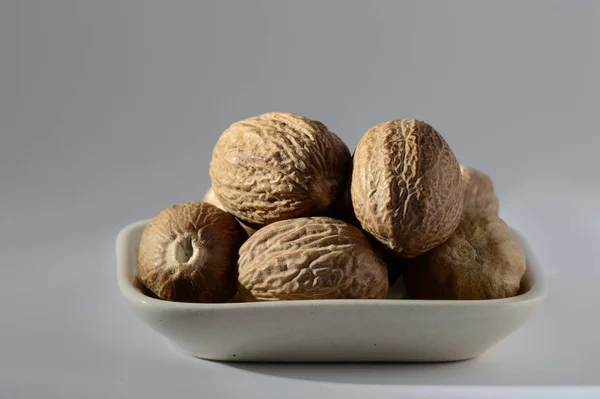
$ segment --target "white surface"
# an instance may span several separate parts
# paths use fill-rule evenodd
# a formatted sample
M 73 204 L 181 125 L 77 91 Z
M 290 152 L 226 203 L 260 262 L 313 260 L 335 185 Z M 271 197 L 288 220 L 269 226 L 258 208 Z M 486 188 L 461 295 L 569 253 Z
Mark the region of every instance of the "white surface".
M 522 244 L 527 256 L 527 271 L 521 283 L 524 293 L 511 298 L 481 301 L 415 300 L 332 300 L 210 304 L 169 302 L 146 296 L 134 285 L 137 274 L 137 254 L 143 230 L 149 220 L 143 220 L 125 227 L 118 235 L 116 244 L 117 262 L 117 278 L 121 292 L 128 301 L 135 314 L 150 327 L 167 338 L 174 348 L 184 354 L 210 360 L 245 362 L 251 361 L 270 362 L 435 362 L 464 360 L 479 356 L 499 341 L 520 328 L 540 306 L 546 293 L 543 274 L 526 239 L 519 232 L 514 232 Z
M 600 71 L 600 1 L 517 1 L 387 2 L 187 1 L 132 0 L 78 1 L 0 1 L 0 355 L 0 399 L 40 398 L 258 398 L 473 397 L 599 397 L 600 219 L 599 147 Z M 522 329 L 474 361 L 436 365 L 228 365 L 184 358 L 174 353 L 129 310 L 116 285 L 114 241 L 119 228 L 138 219 L 150 217 L 171 203 L 201 198 L 208 187 L 209 154 L 220 132 L 235 120 L 273 110 L 294 111 L 323 121 L 353 148 L 370 125 L 394 118 L 416 117 L 432 123 L 449 142 L 460 161 L 490 173 L 499 192 L 501 215 L 528 238 L 548 276 L 549 294 L 542 308 Z

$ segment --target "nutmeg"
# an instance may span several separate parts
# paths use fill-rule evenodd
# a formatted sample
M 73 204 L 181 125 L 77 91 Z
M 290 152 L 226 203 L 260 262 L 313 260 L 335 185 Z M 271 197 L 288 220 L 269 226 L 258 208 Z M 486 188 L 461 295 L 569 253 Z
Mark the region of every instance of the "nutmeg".
M 485 217 L 465 218 L 449 238 L 439 246 L 411 261 L 411 265 L 405 268 L 404 275 L 405 286 L 412 297 L 420 299 L 461 299 L 478 300 L 511 297 L 518 293 L 521 281 L 526 269 L 526 261 L 525 254 L 520 244 L 504 221 L 494 215 Z
M 316 299 L 369 299 L 386 298 L 389 286 L 386 266 L 373 250 L 365 236 L 355 227 L 345 222 L 327 217 L 307 217 L 276 222 L 259 230 L 240 248 L 238 285 L 240 298 L 245 301 L 291 300 Z
M 495 192 L 493 183 L 490 177 L 474 168 L 464 165 L 460 166 L 464 186 L 463 217 L 480 217 L 498 215 L 499 207 L 499 202 Z
M 143 231 L 138 252 L 138 275 L 142 283 L 157 296 L 165 300 L 187 302 L 225 302 L 235 294 L 236 288 L 235 268 L 238 249 L 247 236 L 233 216 L 205 202 L 189 202 L 168 207 L 151 220 Z
M 372 126 L 361 139 L 355 151 L 351 185 L 351 195 L 354 211 L 363 229 L 379 241 L 402 256 L 410 258 L 424 253 L 445 241 L 455 229 L 460 220 L 463 203 L 463 188 L 460 167 L 450 147 L 441 135 L 427 123 L 416 120 L 394 120 Z
M 234 123 L 222 134 L 214 149 L 210 169 L 213 189 L 223 208 L 244 222 L 256 226 L 263 226 L 281 220 L 305 216 L 326 215 L 333 203 L 342 193 L 349 169 L 351 156 L 347 146 L 321 122 L 290 113 L 272 112 Z

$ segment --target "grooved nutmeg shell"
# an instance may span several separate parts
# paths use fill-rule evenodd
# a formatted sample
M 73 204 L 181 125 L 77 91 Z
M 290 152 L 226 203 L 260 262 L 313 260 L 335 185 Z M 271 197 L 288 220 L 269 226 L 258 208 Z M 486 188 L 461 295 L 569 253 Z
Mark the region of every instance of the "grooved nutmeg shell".
M 259 226 L 290 218 L 325 214 L 341 193 L 349 171 L 351 158 L 349 150 L 343 142 L 320 122 L 294 114 L 273 112 L 234 123 L 223 133 L 214 148 L 210 168 L 213 189 L 223 208 L 245 222 Z
M 480 217 L 498 215 L 499 207 L 499 202 L 494 190 L 494 186 L 490 177 L 474 168 L 464 165 L 460 165 L 464 188 L 463 216 L 468 217 Z
M 240 248 L 238 264 L 238 290 L 241 301 L 295 300 L 316 299 L 367 299 L 386 298 L 388 290 L 388 279 L 386 266 L 376 255 L 365 236 L 355 227 L 347 223 L 327 217 L 306 217 L 276 222 L 259 230 Z
M 449 236 L 459 223 L 462 211 L 463 195 L 462 179 L 459 164 L 448 144 L 434 128 L 424 122 L 416 120 L 393 120 L 371 127 L 361 139 L 355 151 L 351 185 L 351 195 L 354 211 L 363 229 L 389 248 L 408 258 L 417 256 L 440 244 Z
M 225 211 L 222 204 L 216 196 L 213 189 L 211 187 L 205 194 L 203 201 L 215 206 L 221 210 Z M 238 221 L 241 226 L 245 231 L 249 237 L 255 233 L 256 229 L 238 220 Z
M 172 205 L 161 212 L 149 222 L 143 231 L 138 253 L 138 275 L 142 283 L 158 297 L 166 300 L 185 302 L 225 302 L 235 295 L 236 285 L 235 267 L 238 249 L 247 236 L 233 216 L 205 202 L 190 202 Z
M 422 299 L 456 299 L 477 300 L 502 298 L 514 296 L 518 293 L 521 281 L 526 269 L 526 259 L 523 249 L 504 221 L 495 215 L 477 218 L 465 218 L 450 237 L 442 244 L 423 255 L 411 261 L 412 264 L 405 269 L 404 274 L 405 285 L 411 297 Z

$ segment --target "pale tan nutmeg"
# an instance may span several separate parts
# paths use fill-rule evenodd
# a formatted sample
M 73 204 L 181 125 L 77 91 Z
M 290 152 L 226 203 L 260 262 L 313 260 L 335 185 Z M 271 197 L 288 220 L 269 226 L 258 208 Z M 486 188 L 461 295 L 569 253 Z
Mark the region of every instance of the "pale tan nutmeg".
M 526 269 L 526 260 L 524 252 L 520 244 L 512 234 L 510 229 L 503 220 L 496 216 L 487 216 L 478 218 L 464 219 L 447 241 L 423 255 L 413 260 L 404 272 L 404 283 L 411 297 L 421 299 L 481 300 L 502 298 L 515 296 L 519 290 L 521 281 Z
M 272 112 L 234 123 L 223 133 L 214 148 L 210 168 L 213 189 L 223 208 L 241 220 L 255 226 L 263 226 L 276 221 L 303 216 L 325 215 L 332 204 L 342 192 L 349 172 L 351 157 L 348 149 L 341 139 L 331 132 L 320 122 L 290 113 Z
M 460 165 L 463 180 L 464 190 L 463 213 L 463 217 L 480 217 L 498 215 L 499 207 L 499 202 L 495 192 L 493 183 L 490 177 L 474 168 L 464 165 Z
M 238 249 L 247 236 L 233 216 L 206 202 L 190 202 L 170 206 L 153 218 L 145 228 L 142 235 L 138 255 L 138 272 L 140 281 L 158 297 L 166 300 L 185 302 L 225 302 L 235 295 L 236 285 L 235 267 Z
M 355 214 L 363 229 L 386 246 L 404 257 L 411 258 L 419 255 L 444 242 L 454 230 L 460 221 L 463 201 L 463 186 L 459 164 L 447 142 L 434 128 L 424 122 L 416 120 L 394 120 L 372 126 L 361 139 L 355 151 L 351 185 L 351 196 Z
M 276 222 L 259 230 L 240 248 L 238 264 L 238 290 L 241 301 L 301 300 L 316 299 L 369 299 L 386 298 L 389 286 L 386 266 L 377 256 L 366 238 L 359 229 L 345 222 L 327 217 L 306 217 Z
M 221 210 L 225 211 L 222 204 L 216 196 L 213 189 L 211 187 L 205 194 L 203 201 L 215 206 Z M 249 237 L 253 235 L 257 230 L 238 220 L 241 226 L 246 232 Z

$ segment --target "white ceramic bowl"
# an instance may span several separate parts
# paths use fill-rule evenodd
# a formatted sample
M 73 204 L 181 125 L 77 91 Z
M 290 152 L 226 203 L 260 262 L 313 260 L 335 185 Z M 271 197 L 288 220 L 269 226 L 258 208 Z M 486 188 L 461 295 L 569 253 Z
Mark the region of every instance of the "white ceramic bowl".
M 477 356 L 522 326 L 546 296 L 541 272 L 526 241 L 518 232 L 514 232 L 524 246 L 527 255 L 528 269 L 522 283 L 522 293 L 512 298 L 476 301 L 390 299 L 376 300 L 319 300 L 272 302 L 205 304 L 169 302 L 145 295 L 136 284 L 136 258 L 142 230 L 148 221 L 144 220 L 128 226 L 121 231 L 117 239 L 118 282 L 122 293 L 138 316 L 153 329 L 167 338 L 178 351 L 206 359 L 229 361 L 327 362 L 334 361 L 391 361 L 422 362 L 463 360 Z

